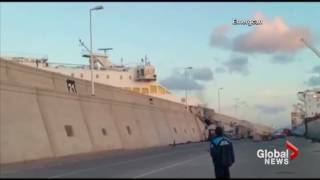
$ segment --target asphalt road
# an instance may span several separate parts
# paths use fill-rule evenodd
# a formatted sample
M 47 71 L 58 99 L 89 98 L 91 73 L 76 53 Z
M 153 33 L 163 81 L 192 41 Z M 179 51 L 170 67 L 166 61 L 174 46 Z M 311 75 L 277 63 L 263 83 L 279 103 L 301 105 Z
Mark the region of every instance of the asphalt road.
M 215 176 L 210 156 L 208 151 L 209 143 L 192 143 L 194 144 L 179 145 L 175 147 L 162 147 L 139 150 L 109 152 L 107 153 L 99 153 L 92 155 L 87 155 L 77 156 L 50 161 L 42 161 L 5 166 L 1 166 L 1 177 L 34 178 L 126 178 L 214 178 Z M 281 139 L 263 142 L 253 142 L 249 140 L 240 140 L 234 141 L 234 145 L 236 160 L 235 164 L 230 168 L 231 177 L 238 178 L 320 178 L 320 143 L 313 143 L 303 138 L 293 138 L 291 137 L 287 139 L 299 149 L 299 155 L 286 166 L 282 165 L 272 166 L 268 165 L 264 165 L 264 160 L 257 158 L 257 149 L 274 149 L 285 150 L 285 139 Z

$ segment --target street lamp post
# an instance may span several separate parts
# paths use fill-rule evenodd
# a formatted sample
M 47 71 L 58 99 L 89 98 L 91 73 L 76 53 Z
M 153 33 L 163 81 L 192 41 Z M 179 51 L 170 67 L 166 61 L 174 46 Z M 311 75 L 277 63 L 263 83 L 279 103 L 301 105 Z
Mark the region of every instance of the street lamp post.
M 239 104 L 239 98 L 235 98 L 235 106 L 234 104 L 235 110 L 235 114 L 237 117 L 237 111 Z
M 102 10 L 103 8 L 103 6 L 97 6 L 95 7 L 90 9 L 89 13 L 90 15 L 90 58 L 91 74 L 91 95 L 93 96 L 95 95 L 94 90 L 94 85 L 93 70 L 94 66 L 93 65 L 92 50 L 92 11 L 95 10 Z
M 186 110 L 188 111 L 187 97 L 188 93 L 187 88 L 186 86 L 185 92 L 185 96 Z M 185 70 L 185 81 L 187 81 L 187 70 L 191 70 L 192 69 L 191 65 L 190 67 L 186 67 L 184 68 Z
M 220 90 L 223 90 L 223 88 L 219 88 L 218 91 L 218 112 L 220 112 Z

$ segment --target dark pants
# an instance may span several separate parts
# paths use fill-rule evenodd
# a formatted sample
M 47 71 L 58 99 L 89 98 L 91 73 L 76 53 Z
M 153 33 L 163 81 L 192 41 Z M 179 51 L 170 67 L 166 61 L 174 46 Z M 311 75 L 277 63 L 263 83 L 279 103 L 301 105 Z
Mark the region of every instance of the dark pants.
M 219 166 L 215 166 L 215 174 L 216 178 L 230 178 L 230 176 L 229 167 Z

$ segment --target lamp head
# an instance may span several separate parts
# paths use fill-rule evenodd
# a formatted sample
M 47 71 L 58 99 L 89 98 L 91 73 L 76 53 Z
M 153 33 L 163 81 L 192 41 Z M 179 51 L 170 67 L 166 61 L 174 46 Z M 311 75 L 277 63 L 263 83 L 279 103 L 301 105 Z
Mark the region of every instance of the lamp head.
M 101 5 L 97 6 L 89 10 L 102 10 L 104 8 L 102 7 L 104 6 Z

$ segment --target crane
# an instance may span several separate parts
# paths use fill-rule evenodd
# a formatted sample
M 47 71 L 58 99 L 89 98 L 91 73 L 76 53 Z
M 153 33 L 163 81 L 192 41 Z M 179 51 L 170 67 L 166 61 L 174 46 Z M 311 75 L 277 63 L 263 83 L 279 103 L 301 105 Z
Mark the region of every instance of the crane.
M 301 37 L 301 41 L 310 49 L 320 58 L 320 54 L 319 50 L 318 50 L 315 48 L 310 44 L 302 38 Z

